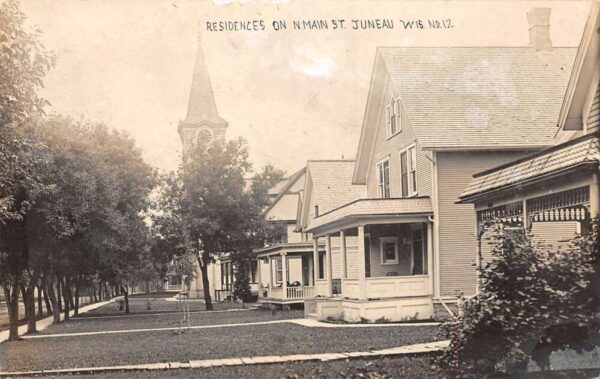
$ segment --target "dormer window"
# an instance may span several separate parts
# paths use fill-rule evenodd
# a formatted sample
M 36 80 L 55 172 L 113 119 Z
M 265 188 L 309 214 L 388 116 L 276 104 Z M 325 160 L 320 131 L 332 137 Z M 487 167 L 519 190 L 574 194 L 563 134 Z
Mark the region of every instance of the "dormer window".
M 396 98 L 392 98 L 390 102 L 386 107 L 386 116 L 387 122 L 388 138 L 402 131 L 402 124 L 400 104 L 400 100 Z

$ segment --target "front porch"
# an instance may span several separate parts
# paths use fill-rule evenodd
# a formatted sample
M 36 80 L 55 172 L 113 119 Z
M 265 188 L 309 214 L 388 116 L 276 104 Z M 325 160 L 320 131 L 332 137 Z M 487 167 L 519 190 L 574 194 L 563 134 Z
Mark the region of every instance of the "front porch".
M 354 202 L 317 218 L 311 230 L 316 246 L 321 239 L 325 240 L 325 251 L 321 253 L 313 252 L 315 264 L 316 299 L 310 305 L 310 313 L 320 320 L 330 317 L 342 317 L 347 321 L 375 320 L 384 318 L 389 321 L 402 321 L 416 319 L 429 319 L 433 317 L 433 288 L 432 241 L 433 225 L 430 219 L 432 212 L 429 198 L 410 198 L 406 199 L 367 199 Z
M 303 304 L 304 300 L 314 298 L 316 294 L 316 288 L 319 284 L 314 281 L 313 270 L 314 266 L 313 255 L 313 245 L 310 241 L 302 243 L 289 243 L 270 246 L 257 251 L 259 286 L 259 302 L 274 304 Z

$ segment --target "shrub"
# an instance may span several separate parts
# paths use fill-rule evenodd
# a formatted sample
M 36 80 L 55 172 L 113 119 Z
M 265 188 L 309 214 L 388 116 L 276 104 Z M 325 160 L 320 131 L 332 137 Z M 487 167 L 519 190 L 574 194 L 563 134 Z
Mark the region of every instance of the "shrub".
M 524 371 L 531 356 L 543 368 L 548 367 L 549 354 L 554 350 L 568 346 L 585 345 L 581 331 L 598 325 L 600 260 L 598 250 L 598 223 L 596 219 L 589 234 L 577 237 L 561 248 L 553 248 L 543 243 L 536 243 L 522 232 L 508 231 L 500 225 L 494 226 L 492 260 L 481 270 L 482 286 L 480 295 L 465 302 L 462 315 L 456 320 L 450 320 L 442 325 L 443 331 L 451 341 L 449 348 L 436 360 L 437 367 L 447 375 L 486 375 L 497 371 L 512 372 Z

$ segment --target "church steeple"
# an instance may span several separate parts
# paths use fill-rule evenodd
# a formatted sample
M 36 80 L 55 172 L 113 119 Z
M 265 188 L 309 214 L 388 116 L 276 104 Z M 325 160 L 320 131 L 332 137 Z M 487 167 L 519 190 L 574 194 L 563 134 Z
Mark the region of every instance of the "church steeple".
M 228 125 L 227 121 L 221 118 L 218 113 L 201 43 L 201 39 L 199 38 L 190 94 L 187 114 L 186 119 L 180 122 L 178 129 L 184 148 L 195 139 L 200 138 L 208 139 L 215 138 L 224 138 L 225 130 Z

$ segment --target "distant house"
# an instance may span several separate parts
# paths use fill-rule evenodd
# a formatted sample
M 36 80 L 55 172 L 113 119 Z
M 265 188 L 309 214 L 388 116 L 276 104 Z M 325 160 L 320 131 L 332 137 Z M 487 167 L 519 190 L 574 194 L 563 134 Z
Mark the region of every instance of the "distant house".
M 524 228 L 532 234 L 534 238 L 556 245 L 574 236 L 575 232 L 584 233 L 590 224 L 590 220 L 600 216 L 600 36 L 600 4 L 595 3 L 592 7 L 577 54 L 571 76 L 557 121 L 560 133 L 553 146 L 520 159 L 477 173 L 460 197 L 460 203 L 471 203 L 475 205 L 478 229 L 478 265 L 487 258 L 490 248 L 482 242 L 489 230 L 485 223 L 496 221 Z
M 377 48 L 357 155 L 351 181 L 353 185 L 366 186 L 366 197 L 320 212 L 303 231 L 311 235 L 316 246 L 325 241 L 326 293 L 331 295 L 335 281 L 332 268 L 339 267 L 341 286 L 340 296 L 322 296 L 306 302 L 307 312 L 319 320 L 333 315 L 351 321 L 385 318 L 389 320 L 426 319 L 449 312 L 460 294 L 470 295 L 476 292 L 476 222 L 472 204 L 455 204 L 474 173 L 499 165 L 554 144 L 555 126 L 576 52 L 575 48 L 552 47 L 549 37 L 549 9 L 535 9 L 528 13 L 531 47 L 453 47 Z M 357 242 L 356 252 L 351 252 L 347 245 L 352 238 Z
M 323 161 L 310 160 L 306 167 L 293 175 L 269 208 L 265 212 L 265 218 L 275 223 L 281 223 L 285 230 L 283 239 L 263 248 L 255 250 L 259 264 L 259 275 L 262 286 L 260 302 L 285 305 L 303 302 L 316 296 L 331 296 L 336 294 L 336 286 L 330 294 L 326 285 L 324 257 L 325 253 L 325 243 L 315 245 L 305 230 L 320 212 L 326 212 L 351 200 L 364 196 L 364 187 L 350 184 L 355 161 L 340 160 L 336 161 L 331 160 Z M 340 277 L 339 267 L 334 267 L 335 277 L 338 282 Z

